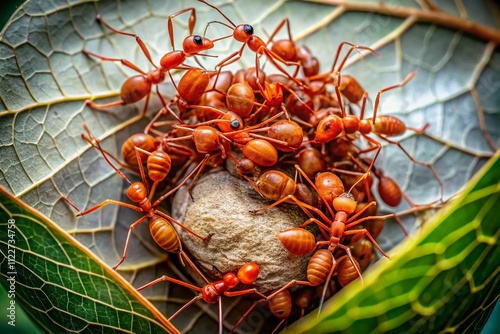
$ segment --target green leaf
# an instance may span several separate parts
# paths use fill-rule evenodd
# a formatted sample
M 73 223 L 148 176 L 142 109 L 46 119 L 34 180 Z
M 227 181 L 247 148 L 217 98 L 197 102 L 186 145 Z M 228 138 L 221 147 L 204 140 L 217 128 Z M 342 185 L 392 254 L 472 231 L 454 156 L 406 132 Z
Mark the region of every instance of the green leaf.
M 490 313 L 500 294 L 500 222 L 496 217 L 496 209 L 500 203 L 500 152 L 490 161 L 459 196 L 426 223 L 423 229 L 406 242 L 392 250 L 391 260 L 382 260 L 370 271 L 364 275 L 364 285 L 357 281 L 329 301 L 320 315 L 312 314 L 306 320 L 290 328 L 290 333 L 366 333 L 387 332 L 394 333 L 427 331 L 434 333 L 452 329 L 461 333 L 479 332 L 486 319 L 483 312 Z
M 108 198 L 128 200 L 124 194 L 125 185 L 93 149 L 80 138 L 84 121 L 103 142 L 105 149 L 118 156 L 122 142 L 131 134 L 142 131 L 148 120 L 140 117 L 143 103 L 109 110 L 93 110 L 83 105 L 86 98 L 93 98 L 99 103 L 117 101 L 122 82 L 134 72 L 118 64 L 96 61 L 81 52 L 84 48 L 101 55 L 127 59 L 146 71 L 152 68 L 133 38 L 114 34 L 94 20 L 97 13 L 113 26 L 142 36 L 156 63 L 164 53 L 171 50 L 166 27 L 167 16 L 185 7 L 197 7 L 196 33 L 203 33 L 207 21 L 224 19 L 211 9 L 195 1 L 151 0 L 146 2 L 105 0 L 99 1 L 53 2 L 30 0 L 18 10 L 0 35 L 0 183 L 10 192 L 47 216 L 109 265 L 115 265 L 121 256 L 128 227 L 137 217 L 126 208 L 108 207 L 88 216 L 76 218 L 73 209 L 60 199 L 58 191 L 69 197 L 80 209 L 88 208 Z M 419 127 L 427 122 L 431 124 L 424 136 L 405 135 L 398 141 L 417 159 L 433 164 L 442 180 L 446 199 L 455 194 L 488 159 L 499 144 L 500 132 L 500 96 L 499 87 L 500 55 L 491 36 L 449 25 L 453 21 L 425 20 L 429 15 L 398 15 L 403 10 L 422 10 L 420 2 L 408 1 L 362 2 L 324 1 L 320 3 L 297 1 L 214 1 L 236 24 L 247 22 L 255 26 L 257 35 L 266 36 L 285 17 L 290 18 L 292 32 L 298 43 L 307 45 L 320 60 L 323 71 L 330 69 L 338 43 L 346 41 L 375 48 L 381 57 L 367 55 L 360 61 L 355 55 L 342 73 L 354 75 L 373 99 L 381 88 L 398 83 L 411 71 L 416 71 L 416 77 L 404 87 L 382 95 L 380 113 L 397 115 L 410 126 Z M 439 198 L 439 185 L 428 169 L 412 162 L 396 147 L 389 145 L 382 152 L 376 166 L 397 180 L 412 199 L 421 204 Z M 135 230 L 127 259 L 120 268 L 122 274 L 135 285 L 155 279 L 163 269 L 166 256 L 152 241 L 145 225 Z M 440 9 L 451 15 L 466 17 L 481 28 L 498 27 L 497 5 L 484 3 L 439 2 Z M 230 39 L 218 43 L 212 54 L 219 55 L 219 59 L 202 59 L 204 66 L 211 68 L 226 55 L 238 49 L 239 45 Z M 386 251 L 405 238 L 395 224 L 388 224 L 379 242 Z M 174 19 L 176 48 L 187 33 L 186 16 Z M 173 294 L 169 291 L 152 297 L 163 313 L 173 314 L 166 301 Z M 213 23 L 206 34 L 212 38 L 228 34 L 228 29 Z M 250 67 L 256 60 L 246 49 L 243 59 L 231 68 Z M 420 217 L 411 217 L 403 222 L 410 231 L 418 230 L 421 221 Z M 148 116 L 159 110 L 158 98 L 152 96 Z M 159 89 L 167 98 L 175 93 L 168 82 Z M 387 206 L 381 205 L 381 212 L 392 211 Z M 470 27 L 462 17 L 462 27 Z M 287 38 L 283 30 L 277 38 Z M 272 66 L 267 64 L 265 70 L 270 73 Z
M 15 198 L 0 186 L 0 230 L 3 231 L 0 243 L 2 283 L 7 291 L 10 303 L 14 317 L 8 319 L 15 325 L 15 309 L 23 305 L 24 309 L 45 331 L 52 332 L 66 331 L 93 332 L 147 332 L 151 333 L 170 332 L 177 332 L 175 328 L 124 279 L 106 266 L 90 252 L 73 239 L 58 226 L 35 210 Z

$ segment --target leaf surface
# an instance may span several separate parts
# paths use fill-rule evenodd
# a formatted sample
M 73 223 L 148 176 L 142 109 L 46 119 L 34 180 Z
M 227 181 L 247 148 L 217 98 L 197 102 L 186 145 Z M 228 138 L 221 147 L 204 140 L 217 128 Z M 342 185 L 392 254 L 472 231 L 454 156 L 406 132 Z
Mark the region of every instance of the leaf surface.
M 5 232 L 0 240 L 0 252 L 2 256 L 0 267 L 3 278 L 2 282 L 9 294 L 9 299 L 16 309 L 22 305 L 24 309 L 45 331 L 52 332 L 64 331 L 95 332 L 145 332 L 156 333 L 177 331 L 162 315 L 122 278 L 104 264 L 85 248 L 80 245 L 59 227 L 35 210 L 15 198 L 0 186 L 0 228 Z
M 84 122 L 100 138 L 105 149 L 118 156 L 122 142 L 131 134 L 142 130 L 148 121 L 141 116 L 143 103 L 106 110 L 92 110 L 83 103 L 89 97 L 99 103 L 117 101 L 122 81 L 136 73 L 120 64 L 95 60 L 82 53 L 83 48 L 104 56 L 128 59 L 145 71 L 152 69 L 133 37 L 116 35 L 95 21 L 98 13 L 112 26 L 139 35 L 145 42 L 156 63 L 165 52 L 171 51 L 166 24 L 168 15 L 192 5 L 198 9 L 195 33 L 202 34 L 207 21 L 223 19 L 217 12 L 195 1 L 98 1 L 51 2 L 31 0 L 17 11 L 0 35 L 0 182 L 7 190 L 47 216 L 109 265 L 115 265 L 121 256 L 128 226 L 139 217 L 126 208 L 108 206 L 88 216 L 76 218 L 74 210 L 61 200 L 59 192 L 67 196 L 81 209 L 87 209 L 108 198 L 129 201 L 124 194 L 127 185 L 81 137 Z M 455 194 L 488 159 L 498 146 L 500 135 L 500 55 L 491 39 L 448 27 L 436 21 L 424 21 L 377 8 L 378 1 L 361 2 L 357 8 L 354 2 L 326 1 L 316 3 L 297 1 L 236 1 L 213 2 L 237 24 L 245 22 L 254 25 L 257 34 L 266 37 L 285 16 L 290 19 L 292 33 L 298 44 L 306 44 L 319 59 L 325 72 L 330 68 L 339 43 L 346 41 L 375 48 L 381 57 L 366 55 L 361 61 L 354 55 L 343 73 L 355 76 L 368 92 L 373 102 L 379 89 L 399 83 L 413 70 L 417 76 L 405 86 L 382 95 L 379 113 L 396 115 L 413 128 L 430 123 L 426 134 L 417 136 L 410 133 L 398 139 L 416 160 L 432 163 L 443 183 L 445 199 Z M 377 162 L 377 167 L 397 180 L 414 201 L 424 203 L 437 199 L 440 192 L 438 183 L 427 167 L 411 162 L 395 145 L 387 145 Z M 166 254 L 155 246 L 145 225 L 134 231 L 127 261 L 120 267 L 122 274 L 136 285 L 158 277 L 163 270 Z M 440 1 L 438 7 L 450 15 L 465 17 L 487 28 L 499 29 L 498 7 L 492 3 L 472 4 L 464 1 L 463 6 Z M 224 39 L 213 51 L 220 59 L 201 59 L 204 65 L 211 69 L 222 57 L 240 48 L 236 42 Z M 379 241 L 383 249 L 389 249 L 404 238 L 399 229 L 390 223 Z M 174 19 L 176 49 L 187 34 L 187 15 Z M 407 1 L 385 1 L 386 8 L 423 10 L 419 2 Z M 213 38 L 227 34 L 229 29 L 213 23 L 207 31 L 207 37 Z M 242 60 L 232 68 L 252 66 L 256 59 L 247 49 Z M 174 312 L 166 305 L 167 293 L 156 296 L 155 301 L 167 315 Z M 411 217 L 403 222 L 410 231 L 418 229 L 422 218 Z M 159 89 L 165 96 L 172 97 L 175 91 L 168 82 Z M 148 116 L 159 110 L 158 98 L 152 96 Z M 278 34 L 278 38 L 286 38 L 285 29 Z M 381 204 L 381 213 L 392 210 Z M 217 316 L 212 314 L 207 321 L 216 321 Z M 272 72 L 272 65 L 266 64 L 266 71 Z M 404 203 L 397 210 L 406 209 Z M 368 114 L 374 109 L 370 104 Z

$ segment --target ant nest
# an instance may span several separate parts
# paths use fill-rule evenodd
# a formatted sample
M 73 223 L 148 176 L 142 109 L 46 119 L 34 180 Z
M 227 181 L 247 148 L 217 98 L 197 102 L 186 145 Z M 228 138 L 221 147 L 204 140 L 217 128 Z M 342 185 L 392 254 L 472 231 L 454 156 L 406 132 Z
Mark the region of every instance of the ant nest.
M 270 201 L 259 195 L 246 181 L 233 176 L 225 170 L 215 170 L 198 179 L 189 196 L 186 186 L 177 191 L 172 207 L 172 216 L 182 221 L 184 225 L 196 233 L 210 238 L 204 242 L 181 229 L 178 230 L 184 249 L 190 254 L 204 272 L 216 279 L 221 279 L 225 273 L 237 270 L 245 263 L 254 262 L 258 264 L 261 270 L 258 278 L 254 285 L 260 292 L 265 293 L 279 288 L 294 279 L 306 280 L 306 272 L 309 256 L 296 256 L 287 251 L 276 237 L 276 233 L 294 227 L 300 226 L 307 218 L 298 206 L 285 205 L 256 213 L 251 212 L 270 204 Z

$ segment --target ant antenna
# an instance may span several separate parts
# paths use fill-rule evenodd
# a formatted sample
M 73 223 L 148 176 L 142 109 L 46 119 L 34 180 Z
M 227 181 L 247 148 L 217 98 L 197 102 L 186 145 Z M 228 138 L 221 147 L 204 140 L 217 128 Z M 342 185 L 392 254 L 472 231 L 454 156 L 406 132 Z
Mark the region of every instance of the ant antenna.
M 237 26 L 221 11 L 221 10 L 215 6 L 203 0 L 198 0 L 198 1 L 203 3 L 214 9 L 220 13 L 233 27 L 233 28 Z
M 348 194 L 350 194 L 352 190 L 358 183 L 367 178 L 370 174 L 370 172 L 363 174 L 363 176 L 353 184 L 347 193 Z

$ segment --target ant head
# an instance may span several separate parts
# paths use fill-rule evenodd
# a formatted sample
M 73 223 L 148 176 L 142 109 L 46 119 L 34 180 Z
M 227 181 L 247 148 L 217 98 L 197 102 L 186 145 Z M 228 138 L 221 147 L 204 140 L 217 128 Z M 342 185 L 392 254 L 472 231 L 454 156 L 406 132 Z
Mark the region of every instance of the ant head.
M 243 121 L 239 115 L 231 111 L 228 111 L 227 113 L 220 118 L 220 122 L 218 122 L 218 126 L 221 131 L 224 132 L 228 132 L 235 131 L 243 129 Z
M 127 191 L 127 195 L 132 202 L 138 203 L 145 199 L 147 196 L 147 190 L 143 183 L 139 182 L 133 182 L 129 187 Z
M 258 277 L 260 271 L 260 267 L 255 263 L 247 263 L 240 268 L 237 274 L 238 277 L 240 281 L 244 284 L 253 284 L 256 280 Z
M 247 24 L 243 24 L 236 26 L 236 27 L 233 32 L 233 37 L 238 41 L 243 43 L 247 43 L 250 38 L 254 33 L 254 29 L 251 25 Z
M 199 52 L 211 49 L 214 47 L 214 43 L 209 39 L 205 37 L 203 37 L 199 35 L 192 35 L 185 38 L 182 44 L 183 51 L 188 54 L 192 54 L 199 53 Z
M 340 211 L 344 211 L 348 215 L 352 214 L 356 209 L 357 205 L 356 201 L 355 201 L 353 196 L 349 193 L 344 193 L 339 196 L 335 198 L 334 197 L 333 204 L 334 208 L 337 212 Z

